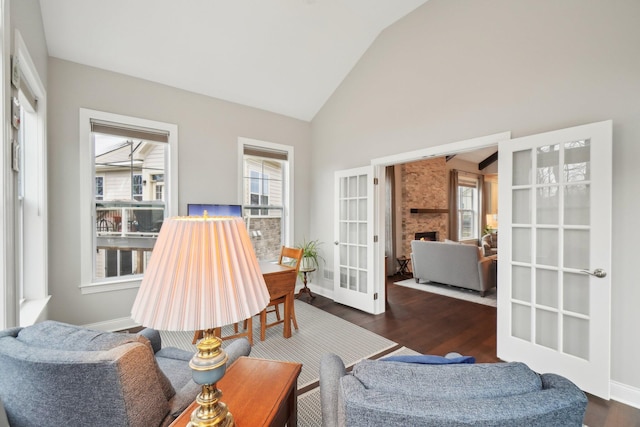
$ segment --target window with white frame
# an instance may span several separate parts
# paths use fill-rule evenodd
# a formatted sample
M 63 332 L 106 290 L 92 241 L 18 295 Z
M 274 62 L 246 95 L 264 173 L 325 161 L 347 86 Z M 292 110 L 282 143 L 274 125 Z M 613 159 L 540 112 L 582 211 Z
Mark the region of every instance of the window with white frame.
M 47 206 L 46 153 L 46 92 L 20 33 L 16 29 L 15 36 L 15 51 L 14 58 L 19 64 L 18 70 L 19 76 L 17 90 L 14 95 L 20 120 L 14 126 L 12 138 L 14 157 L 9 164 L 16 172 L 16 192 L 10 205 L 14 214 L 14 245 L 13 272 L 17 286 L 16 293 L 20 299 L 19 318 L 20 325 L 25 326 L 34 323 L 43 311 L 49 298 L 48 294 L 47 263 L 48 258 L 47 233 L 48 210 Z
M 118 288 L 136 287 L 143 275 L 161 226 L 165 217 L 177 214 L 177 195 L 171 190 L 169 196 L 165 201 L 165 182 L 170 185 L 169 189 L 173 190 L 177 180 L 177 129 L 175 125 L 91 110 L 81 109 L 80 138 L 81 153 L 88 163 L 83 169 L 83 188 L 87 187 L 85 182 L 93 182 L 95 186 L 91 193 L 83 191 L 83 200 L 92 196 L 91 208 L 82 224 L 82 292 L 94 292 Z
M 257 257 L 261 260 L 274 260 L 278 258 L 282 245 L 289 244 L 290 228 L 291 184 L 290 175 L 292 167 L 293 147 L 253 140 L 241 139 L 242 161 L 242 201 L 245 219 Z

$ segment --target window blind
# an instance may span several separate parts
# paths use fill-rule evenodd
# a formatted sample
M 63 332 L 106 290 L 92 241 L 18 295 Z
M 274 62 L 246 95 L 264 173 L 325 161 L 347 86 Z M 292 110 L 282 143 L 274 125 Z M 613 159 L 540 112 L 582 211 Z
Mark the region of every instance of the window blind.
M 105 134 L 106 135 L 119 136 L 132 139 L 168 143 L 169 139 L 169 132 L 160 130 L 126 125 L 119 123 L 91 119 L 91 131 L 95 133 Z
M 244 155 L 248 155 L 279 160 L 288 161 L 288 152 L 284 151 L 262 147 L 258 147 L 249 145 L 244 145 Z

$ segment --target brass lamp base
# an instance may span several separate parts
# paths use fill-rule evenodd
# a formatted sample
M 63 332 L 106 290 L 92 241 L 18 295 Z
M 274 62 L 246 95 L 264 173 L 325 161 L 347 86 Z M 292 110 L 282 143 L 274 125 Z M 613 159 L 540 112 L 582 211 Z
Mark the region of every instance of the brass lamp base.
M 200 406 L 192 412 L 189 427 L 230 427 L 235 426 L 234 420 L 226 405 L 219 400 L 222 394 L 215 386 L 203 385 L 203 391 L 197 396 L 196 401 Z
M 196 402 L 200 405 L 191 413 L 190 427 L 230 427 L 235 425 L 233 417 L 224 403 L 220 402 L 222 394 L 216 387 L 216 382 L 224 376 L 228 357 L 220 347 L 222 341 L 213 335 L 213 330 L 207 330 L 203 339 L 197 344 L 198 352 L 191 360 L 189 364 L 192 370 L 193 380 L 198 384 L 202 385 L 202 391 L 197 395 Z

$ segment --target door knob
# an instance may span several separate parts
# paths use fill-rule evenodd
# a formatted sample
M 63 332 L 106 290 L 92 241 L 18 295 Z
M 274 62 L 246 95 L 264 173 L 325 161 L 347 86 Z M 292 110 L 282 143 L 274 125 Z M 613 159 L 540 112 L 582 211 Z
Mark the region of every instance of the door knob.
M 584 269 L 580 270 L 581 273 L 583 273 L 591 275 L 598 278 L 602 278 L 606 277 L 607 274 L 606 271 L 600 268 L 596 268 L 598 269 L 594 269 L 592 273 L 591 271 Z
M 339 241 L 334 241 L 334 245 L 339 245 Z

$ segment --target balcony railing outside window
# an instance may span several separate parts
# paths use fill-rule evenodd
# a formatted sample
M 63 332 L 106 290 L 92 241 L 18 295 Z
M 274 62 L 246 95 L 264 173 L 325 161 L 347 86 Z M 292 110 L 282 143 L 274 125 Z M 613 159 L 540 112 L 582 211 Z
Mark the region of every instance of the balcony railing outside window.
M 97 201 L 96 206 L 96 222 L 95 226 L 96 244 L 95 268 L 96 274 L 95 280 L 143 274 L 164 218 L 165 204 L 161 201 Z

